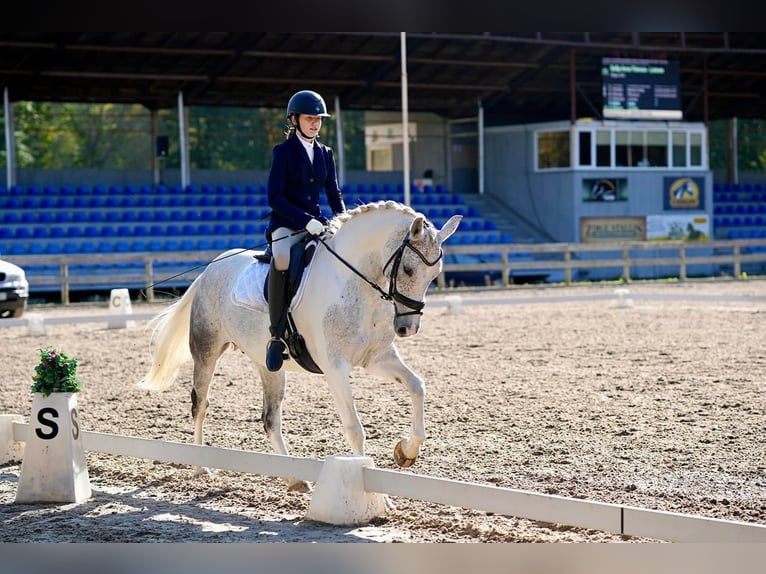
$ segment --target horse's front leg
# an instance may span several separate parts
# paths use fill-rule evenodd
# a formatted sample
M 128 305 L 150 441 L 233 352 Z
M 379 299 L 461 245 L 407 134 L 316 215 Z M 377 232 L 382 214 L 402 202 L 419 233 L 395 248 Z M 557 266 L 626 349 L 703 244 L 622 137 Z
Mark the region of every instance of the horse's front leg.
M 365 433 L 354 402 L 350 381 L 350 369 L 329 369 L 324 373 L 338 413 L 349 445 L 354 455 L 365 456 Z
M 258 364 L 256 366 L 261 378 L 263 391 L 262 421 L 265 431 L 277 453 L 284 455 L 290 455 L 283 436 L 282 427 L 282 403 L 285 395 L 286 375 L 284 371 L 272 372 Z M 289 490 L 296 492 L 311 492 L 311 486 L 304 480 L 296 478 L 284 478 Z
M 395 346 L 391 345 L 386 351 L 377 357 L 365 367 L 369 373 L 382 378 L 392 380 L 404 385 L 408 390 L 412 403 L 412 418 L 409 438 L 398 441 L 394 451 L 394 459 L 397 465 L 405 468 L 411 466 L 418 457 L 421 445 L 426 437 L 424 421 L 424 407 L 425 385 L 423 379 L 410 369 L 402 360 Z

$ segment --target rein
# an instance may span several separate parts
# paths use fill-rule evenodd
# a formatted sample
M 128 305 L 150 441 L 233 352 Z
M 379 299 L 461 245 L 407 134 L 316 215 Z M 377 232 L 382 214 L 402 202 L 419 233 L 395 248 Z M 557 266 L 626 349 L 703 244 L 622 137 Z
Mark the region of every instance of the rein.
M 380 294 L 382 299 L 391 302 L 397 302 L 412 310 L 407 312 L 399 312 L 395 304 L 395 317 L 417 314 L 422 316 L 422 310 L 425 305 L 424 301 L 419 301 L 409 298 L 398 291 L 397 284 L 397 275 L 405 249 L 409 248 L 429 267 L 436 265 L 443 258 L 443 251 L 440 247 L 439 257 L 430 262 L 410 241 L 410 235 L 409 231 L 400 245 L 389 258 L 383 268 L 384 274 L 387 267 L 391 264 L 391 269 L 388 292 L 384 291 L 378 284 L 372 281 L 365 276 L 328 245 L 322 236 L 318 237 L 319 241 L 341 262 Z

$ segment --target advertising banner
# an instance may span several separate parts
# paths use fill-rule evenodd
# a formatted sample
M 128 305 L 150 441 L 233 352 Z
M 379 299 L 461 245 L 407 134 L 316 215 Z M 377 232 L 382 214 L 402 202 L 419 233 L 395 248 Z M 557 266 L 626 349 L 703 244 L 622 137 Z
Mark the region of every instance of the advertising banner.
M 580 234 L 582 243 L 636 241 L 642 241 L 646 239 L 646 217 L 583 217 L 580 221 Z
M 675 240 L 692 241 L 709 241 L 711 232 L 709 218 L 706 214 L 688 215 L 675 214 L 673 215 L 650 215 L 646 217 L 646 233 L 648 241 L 671 241 Z

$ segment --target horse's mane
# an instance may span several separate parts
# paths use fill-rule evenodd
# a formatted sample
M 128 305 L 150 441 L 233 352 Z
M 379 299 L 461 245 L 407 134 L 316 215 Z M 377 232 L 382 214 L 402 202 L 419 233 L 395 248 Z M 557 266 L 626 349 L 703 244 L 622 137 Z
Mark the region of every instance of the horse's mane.
M 364 214 L 372 212 L 393 211 L 397 211 L 407 215 L 416 216 L 417 212 L 407 205 L 391 200 L 381 200 L 379 201 L 361 204 L 349 209 L 345 212 L 337 215 L 330 220 L 329 225 L 329 231 L 334 234 L 342 225 L 351 220 Z

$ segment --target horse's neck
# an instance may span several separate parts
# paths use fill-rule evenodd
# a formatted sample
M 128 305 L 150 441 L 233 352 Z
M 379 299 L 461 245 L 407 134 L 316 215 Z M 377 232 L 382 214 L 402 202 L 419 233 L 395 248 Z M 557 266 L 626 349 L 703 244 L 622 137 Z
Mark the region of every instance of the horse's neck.
M 346 222 L 332 239 L 332 248 L 350 264 L 361 272 L 376 274 L 383 274 L 381 260 L 388 251 L 393 251 L 391 239 L 404 224 L 396 214 L 377 213 L 373 219 L 373 214 L 361 214 Z

